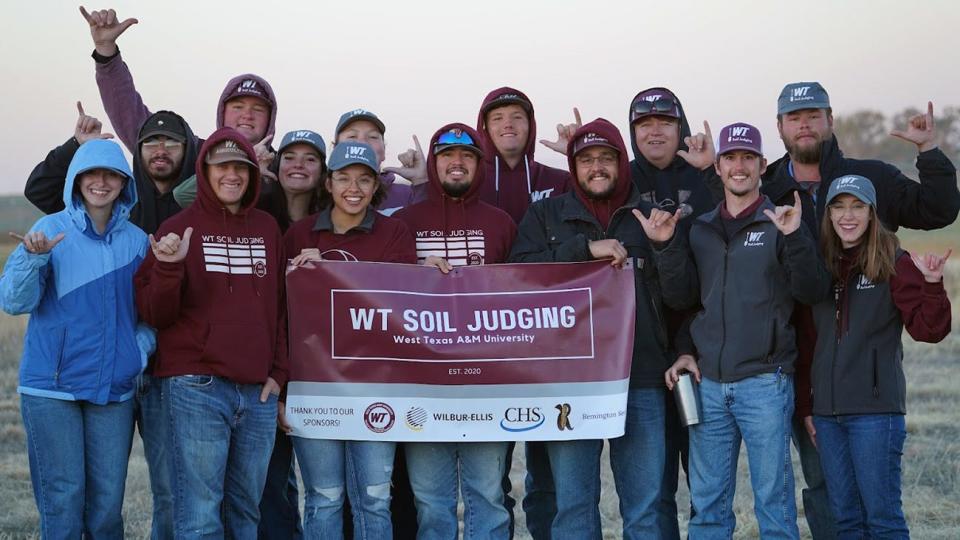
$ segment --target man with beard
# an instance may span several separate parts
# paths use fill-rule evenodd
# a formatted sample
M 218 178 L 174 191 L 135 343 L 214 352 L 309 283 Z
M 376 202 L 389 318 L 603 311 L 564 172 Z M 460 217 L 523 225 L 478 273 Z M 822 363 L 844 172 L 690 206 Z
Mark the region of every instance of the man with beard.
M 611 467 L 620 501 L 624 539 L 658 537 L 656 513 L 664 467 L 664 409 L 665 393 L 662 376 L 667 364 L 665 335 L 659 279 L 652 257 L 653 252 L 640 224 L 630 213 L 636 206 L 648 213 L 654 205 L 642 200 L 640 192 L 631 180 L 627 150 L 615 126 L 601 118 L 578 128 L 569 141 L 566 151 L 570 171 L 575 180 L 572 191 L 533 203 L 520 223 L 518 236 L 510 256 L 510 262 L 530 263 L 586 261 L 609 258 L 619 268 L 629 257 L 636 275 L 637 308 L 635 320 L 623 322 L 634 325 L 634 342 L 629 387 L 625 436 L 610 440 Z M 601 537 L 599 510 L 601 439 L 544 442 L 556 495 L 556 511 L 548 530 L 534 531 L 530 521 L 527 526 L 535 537 L 592 539 Z
M 843 175 L 856 174 L 870 178 L 877 192 L 877 214 L 885 226 L 894 231 L 900 226 L 926 230 L 942 228 L 954 222 L 960 209 L 960 200 L 955 167 L 938 147 L 932 103 L 928 103 L 927 113 L 912 117 L 906 130 L 894 130 L 891 134 L 918 146 L 917 166 L 920 183 L 909 179 L 893 166 L 879 161 L 850 159 L 843 156 L 833 132 L 833 117 L 828 94 L 818 82 L 798 82 L 785 85 L 778 100 L 778 129 L 788 154 L 770 165 L 763 177 L 762 192 L 778 204 L 785 204 L 793 198 L 793 192 L 799 192 L 804 209 L 803 218 L 813 236 L 818 237 L 825 206 L 826 194 L 830 181 Z M 814 540 L 825 540 L 835 538 L 833 515 L 830 510 L 818 455 L 813 443 L 812 400 L 807 392 L 797 392 L 796 416 L 793 421 L 794 441 L 798 449 L 807 488 L 803 490 L 804 513 Z M 816 339 L 809 309 L 799 305 L 795 316 L 798 332 L 797 388 L 809 388 L 809 369 Z

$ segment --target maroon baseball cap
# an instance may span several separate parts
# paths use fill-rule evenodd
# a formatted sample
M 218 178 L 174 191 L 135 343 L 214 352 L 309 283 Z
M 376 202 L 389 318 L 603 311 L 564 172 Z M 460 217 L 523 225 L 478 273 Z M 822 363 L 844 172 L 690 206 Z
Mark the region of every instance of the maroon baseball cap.
M 636 96 L 631 104 L 630 120 L 631 124 L 641 118 L 654 115 L 670 117 L 680 119 L 681 115 L 678 103 L 676 98 L 670 91 L 663 88 L 653 88 L 642 92 Z
M 595 146 L 602 146 L 607 147 L 616 151 L 619 153 L 620 149 L 615 144 L 605 137 L 595 132 L 586 132 L 575 142 L 573 154 L 574 156 L 587 148 Z
M 225 103 L 236 98 L 249 96 L 258 98 L 262 100 L 272 108 L 274 104 L 271 100 L 269 94 L 259 81 L 253 78 L 247 78 L 241 80 L 223 101 Z
M 763 157 L 761 136 L 759 130 L 755 127 L 749 124 L 743 123 L 734 123 L 723 128 L 720 133 L 718 144 L 717 156 L 723 155 L 732 151 L 739 150 L 749 151 Z

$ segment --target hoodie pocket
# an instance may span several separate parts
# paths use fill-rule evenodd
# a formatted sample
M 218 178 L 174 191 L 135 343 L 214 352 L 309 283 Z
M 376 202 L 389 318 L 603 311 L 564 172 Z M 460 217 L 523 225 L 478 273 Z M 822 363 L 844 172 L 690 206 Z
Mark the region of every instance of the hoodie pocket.
M 204 360 L 211 365 L 225 367 L 218 373 L 231 374 L 258 374 L 267 372 L 273 361 L 274 351 L 274 343 L 268 337 L 268 332 L 265 324 L 237 323 L 210 323 L 203 355 Z
M 53 352 L 55 356 L 56 362 L 53 376 L 55 388 L 60 385 L 60 376 L 63 369 L 64 357 L 64 349 L 66 329 L 62 329 L 56 333 Z

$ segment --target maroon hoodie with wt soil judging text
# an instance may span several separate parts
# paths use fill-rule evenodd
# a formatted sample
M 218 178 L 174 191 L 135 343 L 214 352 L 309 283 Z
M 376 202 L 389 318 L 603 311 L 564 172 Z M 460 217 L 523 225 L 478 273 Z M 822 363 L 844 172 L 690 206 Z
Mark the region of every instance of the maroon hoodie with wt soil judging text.
M 256 163 L 254 150 L 241 134 L 231 128 L 220 128 L 203 143 L 197 161 L 198 194 L 196 203 L 165 221 L 156 233 L 157 239 L 171 232 L 182 236 L 188 226 L 194 228 L 185 260 L 177 263 L 159 262 L 150 251 L 135 277 L 137 307 L 142 319 L 159 330 L 153 375 L 163 377 L 190 374 L 219 376 L 240 384 L 264 383 L 269 375 L 282 387 L 287 379 L 285 317 L 283 289 L 285 265 L 279 228 L 270 215 L 255 208 L 260 188 L 259 168 L 250 167 L 251 175 L 238 212 L 234 215 L 220 203 L 206 176 L 205 156 L 211 148 L 223 141 L 231 141 L 244 151 L 250 161 Z
M 484 166 L 487 178 L 479 194 L 481 200 L 497 207 L 508 213 L 515 223 L 519 223 L 531 203 L 546 198 L 558 196 L 571 188 L 571 181 L 569 172 L 547 166 L 535 161 L 534 156 L 537 141 L 536 136 L 536 124 L 534 110 L 530 101 L 525 94 L 513 88 L 503 87 L 492 91 L 485 98 L 478 114 L 477 128 L 484 143 L 489 149 L 484 158 Z M 529 130 L 523 157 L 516 167 L 511 169 L 496 149 L 486 129 L 485 111 L 491 103 L 502 99 L 521 99 L 530 105 L 529 118 Z
M 482 162 L 478 161 L 476 173 L 466 194 L 461 198 L 451 198 L 443 190 L 436 167 L 436 160 L 433 150 L 440 135 L 452 129 L 461 129 L 476 141 L 481 141 L 479 133 L 464 124 L 455 123 L 446 125 L 434 134 L 428 147 L 427 168 L 429 183 L 427 200 L 405 208 L 393 215 L 405 222 L 415 237 L 418 262 L 422 263 L 427 256 L 438 256 L 444 258 L 453 266 L 458 266 L 502 263 L 506 261 L 516 234 L 516 227 L 510 216 L 503 211 L 480 200 L 479 194 L 485 182 L 485 171 Z M 493 151 L 483 147 L 485 153 Z

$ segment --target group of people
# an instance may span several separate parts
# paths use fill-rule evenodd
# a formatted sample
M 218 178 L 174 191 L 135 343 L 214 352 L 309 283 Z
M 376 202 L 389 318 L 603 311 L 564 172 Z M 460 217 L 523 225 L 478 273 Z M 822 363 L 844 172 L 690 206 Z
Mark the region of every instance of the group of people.
M 813 538 L 908 538 L 900 491 L 900 464 L 906 432 L 902 329 L 918 340 L 938 342 L 950 332 L 950 305 L 942 283 L 947 254 L 909 255 L 897 243 L 896 228 L 937 229 L 955 222 L 960 205 L 955 166 L 937 147 L 932 104 L 896 135 L 917 146 L 918 183 L 884 162 L 845 158 L 836 142 L 828 93 L 815 81 L 786 84 L 777 103 L 777 126 L 787 154 L 768 166 L 758 128 L 742 122 L 693 135 L 680 100 L 666 87 L 644 89 L 628 104 L 629 151 L 615 124 L 604 119 L 560 125 L 549 147 L 568 156 L 566 172 L 537 162 L 534 103 L 516 88 L 500 87 L 483 98 L 475 127 L 452 122 L 399 156 L 402 167 L 384 168 L 386 125 L 371 110 L 355 109 L 339 117 L 330 148 L 316 129 L 291 130 L 273 147 L 278 98 L 266 80 L 248 73 L 228 80 L 217 104 L 217 130 L 201 140 L 175 111 L 151 112 L 143 103 L 115 41 L 135 20 L 81 8 L 95 43 L 96 80 L 109 121 L 133 157 L 133 168 L 99 122 L 80 108 L 73 136 L 35 167 L 24 193 L 45 215 L 22 238 L 0 277 L 0 302 L 7 313 L 30 313 L 18 383 L 33 485 L 43 538 L 123 537 L 121 509 L 133 429 L 138 425 L 150 474 L 153 538 L 457 538 L 457 499 L 464 503 L 462 526 L 466 538 L 511 538 L 515 531 L 510 472 L 515 442 L 406 443 L 306 439 L 292 435 L 284 417 L 284 386 L 299 375 L 287 362 L 286 304 L 284 278 L 286 267 L 333 259 L 431 265 L 446 273 L 460 265 L 608 260 L 617 268 L 629 261 L 635 278 L 634 340 L 624 436 L 607 441 L 625 538 L 679 538 L 676 496 L 681 465 L 691 488 L 690 538 L 730 538 L 735 528 L 733 501 L 741 442 L 746 444 L 757 520 L 763 538 L 799 538 L 790 441 L 797 445 L 806 482 L 802 503 Z M 522 507 L 534 539 L 600 539 L 601 439 L 524 443 L 527 469 Z M 669 391 L 685 371 L 698 379 L 703 421 L 682 428 Z M 297 464 L 306 493 L 302 520 L 298 509 Z

